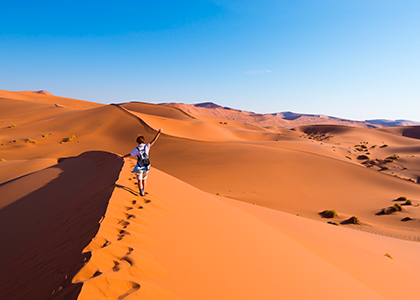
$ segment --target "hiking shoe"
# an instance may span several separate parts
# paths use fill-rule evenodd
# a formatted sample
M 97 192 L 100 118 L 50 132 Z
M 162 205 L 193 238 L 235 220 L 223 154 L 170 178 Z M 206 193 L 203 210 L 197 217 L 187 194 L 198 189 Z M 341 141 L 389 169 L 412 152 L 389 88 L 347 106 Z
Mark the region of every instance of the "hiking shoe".
M 143 196 L 145 196 L 144 191 L 144 189 L 141 189 L 140 191 L 140 195 Z

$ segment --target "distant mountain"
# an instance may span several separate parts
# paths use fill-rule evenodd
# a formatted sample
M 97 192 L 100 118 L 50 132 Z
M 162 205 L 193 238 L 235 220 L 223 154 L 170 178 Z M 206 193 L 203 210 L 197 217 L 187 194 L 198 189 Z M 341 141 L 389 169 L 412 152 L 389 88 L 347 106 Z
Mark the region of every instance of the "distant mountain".
M 269 126 L 282 127 L 295 127 L 304 125 L 327 124 L 353 126 L 367 128 L 376 128 L 400 126 L 407 126 L 420 125 L 420 122 L 405 120 L 387 120 L 383 119 L 362 121 L 356 121 L 318 114 L 301 114 L 288 111 L 284 112 L 264 114 L 260 114 L 248 111 L 244 111 L 223 106 L 210 102 L 206 102 L 202 103 L 193 104 L 173 103 L 162 103 L 162 105 L 172 106 L 182 110 L 187 113 L 194 115 L 198 115 L 212 117 L 260 126 L 271 127 Z

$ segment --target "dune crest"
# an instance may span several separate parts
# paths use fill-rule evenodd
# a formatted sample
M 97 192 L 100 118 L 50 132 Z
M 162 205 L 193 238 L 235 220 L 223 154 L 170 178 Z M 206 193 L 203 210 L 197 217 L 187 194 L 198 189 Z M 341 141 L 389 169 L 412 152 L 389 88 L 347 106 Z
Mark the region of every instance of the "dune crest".
M 374 129 L 333 124 L 296 126 L 288 128 L 270 124 L 270 119 L 280 117 L 254 114 L 252 125 L 241 111 L 227 108 L 194 108 L 212 111 L 213 115 L 202 115 L 168 106 L 134 102 L 109 105 L 85 104 L 77 100 L 30 92 L 3 92 L 0 101 L 0 217 L 2 242 L 7 246 L 1 248 L 0 275 L 3 283 L 0 289 L 0 299 L 21 298 L 31 290 L 36 299 L 113 299 L 258 299 L 325 299 L 325 281 L 331 285 L 330 292 L 341 299 L 418 299 L 415 280 L 420 269 L 416 259 L 420 237 L 418 225 L 420 218 L 420 143 L 417 126 Z M 126 154 L 137 146 L 136 138 L 142 134 L 149 143 L 160 127 L 164 132 L 150 152 L 152 166 L 145 199 L 137 196 L 136 184 L 130 172 L 134 162 L 128 159 L 121 171 L 122 161 L 115 154 Z M 303 120 L 301 115 L 284 112 L 284 123 Z M 388 290 L 393 283 L 404 288 Z M 322 115 L 306 116 L 325 120 Z
M 89 258 L 89 254 L 82 254 L 82 250 L 96 234 L 99 227 L 99 222 L 105 211 L 121 167 L 121 161 L 113 154 L 102 152 L 87 152 L 77 157 L 64 160 L 56 165 L 0 185 L 1 204 L 0 215 L 0 236 L 3 246 L 0 251 L 0 279 L 2 283 L 0 299 L 23 299 L 29 295 L 33 299 L 76 299 L 82 284 L 71 284 L 71 279 Z

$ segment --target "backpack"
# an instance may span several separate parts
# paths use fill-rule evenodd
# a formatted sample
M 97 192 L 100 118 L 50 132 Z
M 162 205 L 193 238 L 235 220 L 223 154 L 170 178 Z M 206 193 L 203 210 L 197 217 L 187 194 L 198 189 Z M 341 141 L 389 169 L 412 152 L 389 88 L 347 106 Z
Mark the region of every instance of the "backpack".
M 141 167 L 146 167 L 150 166 L 150 160 L 148 155 L 145 151 L 145 144 L 141 144 L 136 148 L 139 150 L 139 154 L 137 156 L 137 164 Z

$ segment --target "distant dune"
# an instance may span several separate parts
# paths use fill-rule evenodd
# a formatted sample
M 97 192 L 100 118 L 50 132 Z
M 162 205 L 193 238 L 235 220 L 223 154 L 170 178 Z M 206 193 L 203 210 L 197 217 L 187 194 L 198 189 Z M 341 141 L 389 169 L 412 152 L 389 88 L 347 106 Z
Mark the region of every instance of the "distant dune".
M 33 102 L 50 103 L 55 104 L 58 106 L 63 106 L 76 109 L 83 109 L 92 108 L 96 107 L 103 106 L 103 104 L 69 98 L 55 96 L 48 92 L 44 90 L 36 91 L 29 91 L 13 92 L 2 90 L 0 90 L 0 99 L 6 99 L 21 100 Z
M 0 264 L 0 299 L 324 299 L 332 296 L 341 299 L 420 299 L 417 283 L 420 273 L 418 255 L 420 248 L 420 126 L 374 127 L 384 125 L 352 121 L 321 115 L 306 115 L 287 112 L 272 114 L 257 114 L 206 103 L 196 105 L 176 104 L 160 105 L 136 102 L 107 105 L 50 95 L 46 92 L 16 92 L 0 91 L 0 236 L 2 241 Z M 117 156 L 127 153 L 137 146 L 135 140 L 140 133 L 149 142 L 161 127 L 164 132 L 150 151 L 152 165 L 145 197 L 139 197 L 135 178 L 131 171 L 137 161 L 128 158 L 124 161 Z
M 221 106 L 211 102 L 206 102 L 204 103 L 193 104 L 173 103 L 162 103 L 165 105 L 176 107 L 181 109 L 186 112 L 197 115 L 221 118 L 226 120 L 230 120 L 247 123 L 259 126 L 270 126 L 293 127 L 304 125 L 324 124 L 328 124 L 352 126 L 367 128 L 374 128 L 394 126 L 405 126 L 420 125 L 420 122 L 405 120 L 398 120 L 394 121 L 390 120 L 376 120 L 356 121 L 323 115 L 307 114 L 303 114 L 291 112 L 285 112 L 265 114 L 259 114 L 252 112 L 235 109 Z

